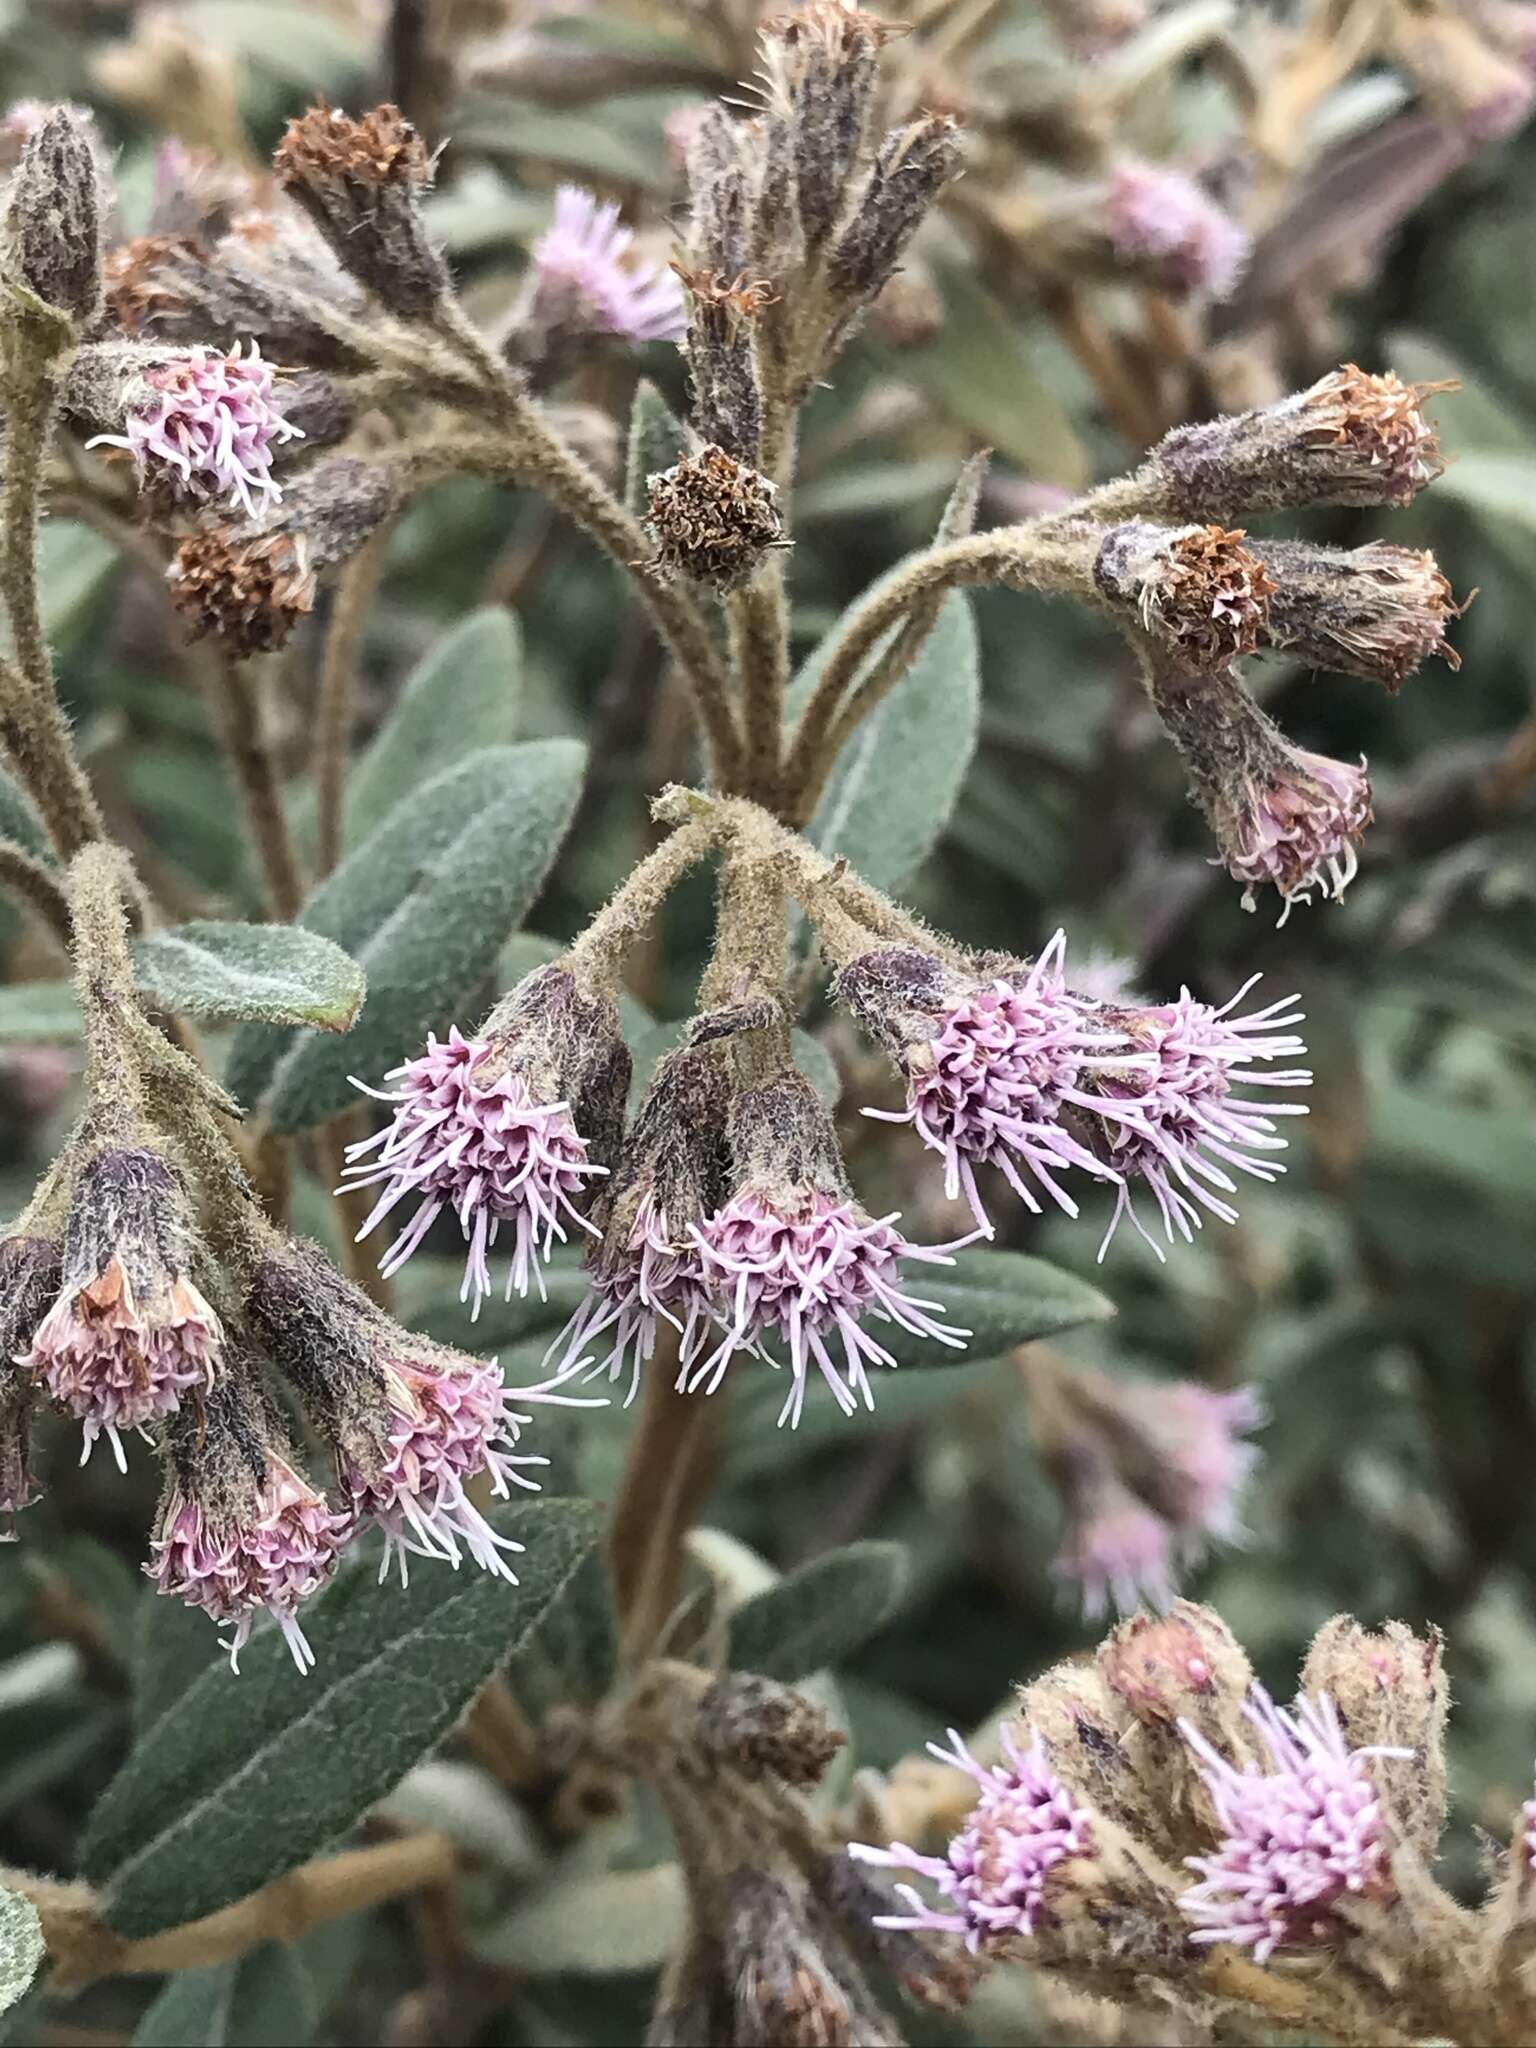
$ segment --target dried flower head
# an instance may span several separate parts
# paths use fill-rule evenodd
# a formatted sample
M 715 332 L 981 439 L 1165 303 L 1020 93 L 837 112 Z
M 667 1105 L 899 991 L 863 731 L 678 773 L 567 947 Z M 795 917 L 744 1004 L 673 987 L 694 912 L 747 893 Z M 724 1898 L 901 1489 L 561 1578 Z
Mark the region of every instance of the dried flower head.
M 432 164 L 421 136 L 393 105 L 381 105 L 355 120 L 321 102 L 290 122 L 274 156 L 274 171 L 282 188 L 303 207 L 344 268 L 402 319 L 423 318 L 430 313 L 448 290 L 448 273 L 426 230 L 419 201 L 431 182 Z
M 756 459 L 761 419 L 761 400 L 752 328 L 776 297 L 768 282 L 740 272 L 729 282 L 723 273 L 693 270 L 677 263 L 674 268 L 687 293 L 689 312 L 685 347 L 689 365 L 693 423 L 703 439 L 746 463 Z
M 1265 644 L 1304 660 L 1375 680 L 1395 694 L 1426 658 L 1439 654 L 1454 671 L 1460 668 L 1460 654 L 1444 640 L 1448 621 L 1461 615 L 1450 585 L 1431 553 L 1376 541 L 1348 551 L 1294 541 L 1258 542 L 1254 546 L 1275 582 L 1265 629 Z
M 1093 569 L 1097 585 L 1113 603 L 1132 607 L 1141 628 L 1172 649 L 1192 672 L 1220 671 L 1258 647 L 1265 628 L 1273 582 L 1260 557 L 1244 544 L 1246 534 L 1211 525 L 1175 530 L 1133 520 L 1105 532 Z
M 1192 797 L 1206 815 L 1226 870 L 1244 885 L 1244 908 L 1254 909 L 1256 889 L 1272 884 L 1282 897 L 1282 925 L 1297 902 L 1309 902 L 1314 891 L 1338 900 L 1358 869 L 1357 845 L 1372 817 L 1370 785 L 1363 760 L 1358 767 L 1296 748 L 1250 697 L 1234 672 L 1187 674 L 1168 668 L 1153 668 L 1150 685 L 1153 704 L 1189 771 Z
M 224 1337 L 219 1318 L 189 1277 L 195 1248 L 184 1196 L 170 1168 L 159 1155 L 144 1148 L 113 1148 L 100 1151 L 81 1169 L 75 1185 L 66 1235 L 61 1291 L 39 1325 L 23 1363 L 56 1402 L 83 1422 L 83 1463 L 101 1434 L 108 1437 L 121 1470 L 127 1468 L 120 1432 L 142 1428 L 175 1412 L 190 1392 L 205 1396 L 213 1386 Z
M 664 575 L 681 575 L 724 593 L 753 577 L 769 550 L 787 546 L 774 485 L 757 471 L 712 443 L 648 479 L 647 526 L 657 548 L 652 568 Z
M 553 222 L 533 247 L 532 288 L 526 324 L 546 340 L 612 335 L 634 342 L 681 340 L 685 326 L 683 298 L 674 274 L 662 267 L 638 261 L 633 252 L 633 233 L 620 224 L 618 206 L 574 185 L 563 185 L 557 189 Z
M 97 167 L 90 128 L 75 109 L 62 105 L 40 112 L 35 120 L 23 111 L 25 126 L 17 166 L 7 186 L 0 244 L 17 279 L 41 300 L 82 327 L 91 325 L 101 306 L 99 196 Z M 12 109 L 10 119 L 14 124 L 19 110 Z
M 160 1591 L 201 1609 L 232 1631 L 224 1642 L 234 1670 L 257 1615 L 264 1610 L 274 1617 L 301 1673 L 313 1667 L 314 1657 L 295 1615 L 299 1605 L 318 1591 L 332 1574 L 353 1527 L 350 1515 L 333 1511 L 274 1440 L 233 1376 L 222 1377 L 198 1418 L 179 1418 L 167 1436 L 172 1470 L 160 1508 L 147 1571 Z
M 304 536 L 281 532 L 251 535 L 228 534 L 216 528 L 192 534 L 182 541 L 167 573 L 173 604 L 196 638 L 213 634 L 237 660 L 283 647 L 299 620 L 313 610 L 316 582 Z
M 1327 1943 L 1343 1931 L 1334 1909 L 1345 1896 L 1391 1896 L 1390 1839 L 1378 1795 L 1365 1764 L 1376 1755 L 1408 1755 L 1408 1751 L 1349 1747 L 1330 1698 L 1300 1699 L 1293 1714 L 1279 1709 L 1257 1684 L 1245 1712 L 1269 1751 L 1269 1769 L 1235 1768 L 1190 1724 L 1182 1724 L 1185 1737 L 1200 1760 L 1223 1838 L 1215 1854 L 1187 1859 L 1202 1881 L 1182 1894 L 1180 1906 L 1196 1924 L 1191 1940 L 1251 1946 L 1259 1963 L 1281 1948 Z
M 725 1762 L 748 1779 L 757 1780 L 770 1776 L 802 1789 L 818 1783 L 847 1738 L 803 1694 L 753 1673 L 731 1672 L 712 1683 L 699 1700 L 691 1734 L 705 1754 Z
M 225 495 L 253 521 L 259 516 L 255 493 L 275 502 L 283 495 L 272 473 L 273 446 L 303 435 L 288 417 L 281 388 L 253 342 L 243 358 L 237 345 L 226 354 L 195 347 L 182 356 L 164 358 L 127 382 L 121 402 L 125 432 L 96 434 L 86 445 L 125 448 L 132 456 L 142 482 L 166 489 L 173 501 L 199 504 Z
M 1171 431 L 1152 453 L 1151 464 L 1171 507 L 1189 516 L 1216 519 L 1317 504 L 1404 505 L 1441 471 L 1438 443 L 1422 408 L 1424 398 L 1449 387 L 1446 383 L 1407 384 L 1390 372 L 1372 375 L 1349 363 L 1304 391 L 1258 409 Z
M 1151 1063 L 1128 1067 L 1123 1074 L 1101 1067 L 1092 1077 L 1091 1092 L 1115 1105 L 1098 1132 L 1105 1156 L 1122 1179 L 1100 1258 L 1126 1215 L 1159 1258 L 1163 1253 L 1136 1213 L 1133 1195 L 1138 1182 L 1150 1188 L 1170 1243 L 1177 1235 L 1189 1241 L 1208 1213 L 1231 1223 L 1237 1212 L 1224 1197 L 1237 1192 L 1228 1167 L 1267 1181 L 1284 1171 L 1271 1155 L 1286 1145 L 1275 1129 L 1275 1117 L 1304 1114 L 1306 1105 L 1238 1095 L 1237 1088 L 1294 1089 L 1310 1084 L 1310 1071 L 1290 1066 L 1271 1072 L 1271 1062 L 1304 1057 L 1305 1046 L 1289 1027 L 1301 1021 L 1292 997 L 1281 998 L 1242 1018 L 1233 1014 L 1260 977 L 1254 976 L 1219 1009 L 1196 999 L 1185 989 L 1173 1003 L 1110 1012 L 1108 1018 Z
M 733 2012 L 728 2028 L 701 2037 L 778 2048 L 901 2048 L 902 2037 L 875 1998 L 843 1936 L 792 1867 L 760 1868 L 753 1860 L 725 1873 L 710 1904 L 721 1928 L 725 1980 L 731 1988 Z
M 806 250 L 814 250 L 825 240 L 845 207 L 848 181 L 863 146 L 875 84 L 878 54 L 885 42 L 903 30 L 868 13 L 851 0 L 807 0 L 807 4 L 767 19 L 761 45 L 769 122 L 781 122 L 787 132 L 799 226 Z
M 1065 977 L 1065 934 L 1058 931 L 1033 964 L 1011 963 L 989 977 L 956 974 L 933 957 L 907 948 L 877 949 L 843 967 L 833 991 L 895 1060 L 908 1080 L 908 1107 L 902 1112 L 866 1111 L 885 1121 L 910 1122 L 926 1145 L 943 1157 L 946 1194 L 967 1199 L 979 1229 L 991 1231 L 976 1176 L 978 1166 L 996 1167 L 1032 1213 L 1041 1213 L 1033 1182 L 1070 1216 L 1078 1209 L 1058 1177 L 1072 1166 L 1109 1180 L 1114 1172 L 1062 1123 L 1065 1108 L 1098 1106 L 1087 1081 L 1095 1066 L 1123 1062 L 1130 1050 L 1100 1008 L 1069 989 Z
M 596 1233 L 584 1213 L 595 1180 L 606 1176 L 621 1127 L 630 1066 L 611 996 L 585 992 L 569 969 L 558 963 L 529 975 L 492 1013 L 476 1039 L 465 1039 L 455 1027 L 444 1042 L 431 1035 L 426 1052 L 391 1072 L 394 1089 L 363 1091 L 393 1108 L 385 1128 L 348 1148 L 347 1186 L 382 1188 L 358 1236 L 368 1236 L 403 1200 L 416 1199 L 415 1212 L 380 1262 L 385 1275 L 397 1271 L 420 1245 L 438 1214 L 452 1212 L 469 1247 L 461 1296 L 479 1305 L 492 1288 L 489 1258 L 504 1225 L 513 1239 L 506 1292 L 526 1293 L 531 1277 L 542 1288 L 540 1264 L 571 1228 Z
M 1198 296 L 1218 300 L 1229 297 L 1248 259 L 1251 244 L 1245 231 L 1189 175 L 1169 167 L 1131 158 L 1116 165 L 1104 200 L 1105 226 L 1115 254 L 1129 267 L 1152 274 L 1160 286 L 1173 297 Z
M 875 1405 L 867 1369 L 899 1363 L 865 1326 L 871 1320 L 890 1323 L 931 1341 L 961 1349 L 968 1334 L 936 1320 L 938 1304 L 909 1294 L 903 1285 L 902 1260 L 952 1265 L 953 1247 L 918 1247 L 895 1230 L 896 1215 L 873 1219 L 852 1196 L 829 1120 L 805 1077 L 789 1071 L 764 1085 L 742 1091 L 731 1105 L 732 1196 L 693 1233 L 721 1336 L 712 1352 L 682 1359 L 678 1384 L 688 1391 L 714 1392 L 739 1351 L 765 1357 L 762 1346 L 772 1335 L 788 1349 L 791 1384 L 778 1420 L 798 1426 L 811 1368 L 818 1369 L 845 1415 Z
M 911 1886 L 897 1887 L 909 1912 L 880 1917 L 881 1926 L 924 1929 L 961 1935 L 972 1953 L 1012 1936 L 1031 1937 L 1049 1917 L 1052 1878 L 1063 1863 L 1093 1854 L 1093 1818 L 1052 1771 L 1038 1737 L 1025 1748 L 1006 1728 L 1002 1735 L 1003 1762 L 987 1767 L 978 1762 L 955 1731 L 950 1730 L 951 1751 L 930 1744 L 933 1756 L 970 1774 L 980 1790 L 971 1814 L 942 1857 L 924 1855 L 898 1842 L 887 1849 L 853 1843 L 849 1854 L 867 1863 L 909 1871 L 935 1884 L 941 1903 L 930 1907 Z

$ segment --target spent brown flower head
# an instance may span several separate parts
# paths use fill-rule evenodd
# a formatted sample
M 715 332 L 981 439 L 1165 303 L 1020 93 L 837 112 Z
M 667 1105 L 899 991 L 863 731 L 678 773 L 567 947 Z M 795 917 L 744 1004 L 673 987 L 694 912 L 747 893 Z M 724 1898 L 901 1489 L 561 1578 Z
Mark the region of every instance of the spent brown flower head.
M 446 267 L 427 234 L 418 202 L 431 180 L 432 163 L 421 136 L 394 105 L 382 105 L 355 120 L 321 102 L 290 122 L 274 156 L 274 170 L 283 189 L 306 211 L 343 267 L 405 319 L 420 318 L 431 312 L 449 288 Z
M 197 639 L 211 634 L 237 659 L 282 648 L 298 621 L 314 608 L 316 581 L 303 534 L 280 532 L 250 535 L 219 528 L 193 533 L 181 542 L 168 573 L 173 605 Z
M 653 566 L 665 575 L 680 575 L 726 592 L 752 577 L 770 550 L 787 546 L 774 486 L 753 468 L 712 442 L 666 471 L 649 477 L 648 526 L 657 546 Z
M 1216 523 L 1173 530 L 1134 520 L 1108 529 L 1100 546 L 1094 570 L 1097 586 L 1115 603 L 1132 607 L 1142 629 L 1176 650 L 1194 672 L 1219 671 L 1258 648 L 1266 623 L 1274 581 L 1241 529 L 1228 531 Z
M 1425 660 L 1438 654 L 1454 672 L 1462 666 L 1459 652 L 1446 641 L 1447 624 L 1464 612 L 1432 553 L 1374 541 L 1354 549 L 1336 549 L 1298 541 L 1264 541 L 1254 547 L 1274 581 L 1264 635 L 1265 644 L 1315 664 L 1376 680 L 1394 695 Z

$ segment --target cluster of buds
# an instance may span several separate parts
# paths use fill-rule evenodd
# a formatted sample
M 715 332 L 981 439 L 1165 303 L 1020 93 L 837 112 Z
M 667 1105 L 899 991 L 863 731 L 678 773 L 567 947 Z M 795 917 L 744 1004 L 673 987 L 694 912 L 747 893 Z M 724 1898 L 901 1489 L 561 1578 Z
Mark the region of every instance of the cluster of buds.
M 991 1737 L 980 1759 L 957 1737 L 933 1755 L 974 1782 L 972 1810 L 947 1844 L 854 1846 L 855 1858 L 916 1877 L 880 1925 L 957 1937 L 980 1959 L 1028 1961 L 1080 1989 L 1120 2001 L 1165 2000 L 1255 2024 L 1268 2016 L 1332 2039 L 1522 2039 L 1533 2018 L 1517 1923 L 1531 1911 L 1531 1858 L 1524 1814 L 1493 1897 L 1474 1917 L 1437 1889 L 1428 1873 L 1444 1820 L 1445 1683 L 1438 1637 L 1422 1640 L 1395 1622 L 1375 1634 L 1342 1616 L 1322 1629 L 1308 1654 L 1295 1706 L 1281 1708 L 1256 1683 L 1241 1648 L 1214 1612 L 1180 1602 L 1163 1618 L 1138 1617 L 1113 1631 L 1090 1666 L 1065 1664 L 1022 1690 L 1018 1723 Z M 1232 1953 L 1246 1951 L 1260 1971 L 1230 1969 Z M 1326 1989 L 1311 1965 L 1336 1958 Z

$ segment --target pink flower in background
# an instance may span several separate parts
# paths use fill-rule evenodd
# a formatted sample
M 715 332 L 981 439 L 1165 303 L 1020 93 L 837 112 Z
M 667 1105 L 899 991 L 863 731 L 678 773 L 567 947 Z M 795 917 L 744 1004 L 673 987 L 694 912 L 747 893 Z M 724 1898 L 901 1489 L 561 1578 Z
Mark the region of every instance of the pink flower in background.
M 896 1888 L 910 1909 L 906 1914 L 879 1917 L 876 1926 L 921 1929 L 961 1935 L 972 1954 L 999 1937 L 1033 1935 L 1043 1915 L 1048 1914 L 1050 1876 L 1063 1862 L 1092 1853 L 1092 1814 L 1078 1805 L 1051 1769 L 1038 1737 L 1024 1750 L 1007 1729 L 1002 1732 L 1003 1763 L 988 1767 L 978 1762 L 954 1730 L 949 1731 L 952 1750 L 929 1744 L 933 1756 L 966 1772 L 978 1783 L 979 1795 L 966 1824 L 942 1856 L 926 1856 L 898 1842 L 887 1849 L 851 1843 L 849 1854 L 866 1863 L 909 1871 L 934 1883 L 942 1903 L 930 1907 L 910 1885 Z
M 534 322 L 547 329 L 609 334 L 635 341 L 680 340 L 687 328 L 682 290 L 671 271 L 635 259 L 632 232 L 619 224 L 619 207 L 575 186 L 565 185 L 557 190 L 553 223 L 534 246 Z
M 1165 289 L 1180 296 L 1195 294 L 1220 300 L 1230 295 L 1251 251 L 1247 233 L 1189 176 L 1166 166 L 1134 159 L 1121 162 L 1113 172 L 1106 202 L 1108 233 L 1117 253 L 1129 263 L 1157 265 Z
M 1185 1562 L 1196 1563 L 1212 1543 L 1242 1543 L 1246 1534 L 1239 1503 L 1249 1477 L 1263 1454 L 1244 1438 L 1267 1420 L 1263 1401 L 1252 1387 L 1220 1392 L 1187 1380 L 1169 1384 L 1143 1383 L 1145 1400 L 1158 1402 L 1164 1412 L 1160 1426 L 1149 1427 L 1149 1437 L 1166 1445 L 1165 1464 L 1179 1506 L 1172 1519 L 1178 1549 Z
M 1349 1748 L 1330 1698 L 1301 1699 L 1292 1714 L 1278 1708 L 1257 1684 L 1244 1711 L 1270 1753 L 1269 1768 L 1237 1767 L 1223 1758 L 1191 1724 L 1181 1721 L 1180 1730 L 1198 1757 L 1224 1839 L 1214 1855 L 1186 1859 L 1203 1880 L 1181 1895 L 1181 1908 L 1198 1923 L 1191 1940 L 1251 1946 L 1262 1964 L 1279 1948 L 1327 1941 L 1340 1930 L 1331 1910 L 1344 1896 L 1385 1896 L 1390 1890 L 1390 1847 L 1380 1802 L 1365 1765 L 1370 1757 L 1411 1757 L 1412 1750 L 1385 1747 Z
M 272 372 L 253 342 L 243 359 L 238 344 L 225 354 L 198 346 L 145 372 L 146 395 L 128 408 L 124 434 L 98 434 L 85 445 L 118 447 L 130 451 L 141 477 L 168 483 L 177 497 L 197 504 L 226 495 L 253 521 L 257 516 L 256 493 L 275 503 L 282 493 L 271 472 L 273 445 L 302 436 L 302 430 L 287 421 Z
M 313 1595 L 330 1577 L 353 1528 L 352 1517 L 331 1511 L 323 1497 L 281 1458 L 269 1452 L 264 1477 L 244 1517 L 220 1518 L 175 1486 L 168 1500 L 146 1570 L 160 1590 L 210 1614 L 217 1623 L 234 1625 L 225 1645 L 235 1670 L 257 1614 L 264 1609 L 274 1615 L 300 1672 L 313 1668 L 314 1655 L 295 1617 L 299 1603 Z
M 475 1314 L 492 1287 L 489 1257 L 504 1224 L 513 1240 L 506 1294 L 526 1294 L 531 1275 L 543 1291 L 540 1264 L 568 1234 L 567 1224 L 590 1230 L 576 1205 L 589 1180 L 607 1170 L 590 1162 L 564 1102 L 535 1102 L 521 1076 L 510 1072 L 482 1082 L 475 1073 L 491 1049 L 484 1042 L 463 1038 L 455 1027 L 445 1042 L 429 1036 L 427 1052 L 390 1072 L 397 1088 L 381 1091 L 356 1083 L 366 1093 L 395 1107 L 392 1121 L 382 1131 L 349 1147 L 345 1186 L 382 1186 L 383 1192 L 357 1235 L 363 1239 L 408 1196 L 418 1198 L 414 1214 L 381 1260 L 380 1271 L 388 1277 L 405 1264 L 444 1209 L 454 1212 L 469 1248 L 461 1299 L 473 1298 Z
M 1050 1567 L 1053 1576 L 1077 1592 L 1085 1618 L 1098 1621 L 1112 1605 L 1120 1614 L 1128 1614 L 1145 1604 L 1160 1610 L 1170 1606 L 1177 1595 L 1173 1562 L 1173 1531 L 1167 1520 L 1139 1500 L 1109 1472 L 1103 1472 L 1079 1499 L 1069 1499 L 1070 1528 Z
M 678 1386 L 714 1392 L 738 1350 L 757 1353 L 768 1335 L 780 1336 L 789 1349 L 792 1384 L 779 1420 L 798 1424 L 811 1366 L 819 1369 L 844 1413 L 875 1405 L 867 1367 L 898 1363 L 865 1327 L 865 1318 L 888 1322 L 936 1343 L 963 1350 L 966 1333 L 939 1322 L 932 1313 L 941 1305 L 905 1293 L 899 1266 L 903 1258 L 950 1265 L 952 1248 L 915 1247 L 891 1227 L 896 1218 L 872 1219 L 855 1203 L 807 1188 L 794 1206 L 746 1188 L 694 1231 L 713 1299 L 713 1314 L 726 1333 L 712 1355 L 683 1365 Z

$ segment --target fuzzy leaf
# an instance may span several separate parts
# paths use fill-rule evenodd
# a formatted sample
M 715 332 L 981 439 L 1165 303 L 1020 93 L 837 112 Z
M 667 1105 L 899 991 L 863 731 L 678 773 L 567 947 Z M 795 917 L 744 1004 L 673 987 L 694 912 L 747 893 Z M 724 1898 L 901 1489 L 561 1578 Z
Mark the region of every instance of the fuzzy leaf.
M 419 1050 L 429 1031 L 445 1029 L 491 971 L 501 948 L 536 896 L 569 823 L 580 787 L 585 752 L 567 739 L 485 750 L 438 775 L 399 804 L 316 892 L 300 914 L 299 924 L 333 939 L 362 964 L 368 978 L 370 999 L 345 1045 L 256 1026 L 242 1026 L 233 1043 L 225 1084 L 248 1106 L 263 1100 L 274 1131 L 297 1132 L 357 1102 L 349 1075 L 376 1085 L 391 1066 Z
M 134 2048 L 269 2048 L 280 2042 L 287 2048 L 303 2048 L 312 2040 L 317 2017 L 314 1989 L 302 1961 L 291 1947 L 270 1941 L 235 1961 L 182 1971 L 170 1977 L 142 2019 L 134 2035 Z
M 238 1679 L 225 1666 L 207 1671 L 188 1688 L 178 1710 L 149 1727 L 95 1811 L 83 1851 L 84 1868 L 103 1893 L 105 1916 L 125 1936 L 146 1935 L 220 1909 L 313 1856 L 346 1832 L 443 1736 L 502 1657 L 524 1643 L 565 1590 L 598 1536 L 599 1513 L 586 1501 L 553 1499 L 499 1508 L 490 1518 L 500 1533 L 525 1543 L 517 1587 L 488 1574 L 420 1568 L 405 1588 L 378 1585 L 375 1565 L 359 1557 L 304 1616 L 317 1667 L 305 1677 L 296 1672 L 279 1631 L 266 1629 L 247 1647 Z
M 29 853 L 52 864 L 56 857 L 46 829 L 31 800 L 7 769 L 0 767 L 0 838 L 8 839 Z
M 0 1043 L 23 1044 L 74 1044 L 82 1039 L 82 1024 L 72 985 L 65 980 L 12 984 L 0 987 Z
M 644 514 L 648 501 L 647 481 L 650 476 L 672 467 L 688 449 L 688 433 L 649 379 L 641 379 L 635 388 L 628 428 L 625 498 L 628 509 L 637 517 Z
M 829 1553 L 794 1571 L 739 1607 L 729 1618 L 729 1666 L 788 1682 L 850 1656 L 883 1627 L 899 1605 L 908 1582 L 906 1554 L 901 1545 L 869 1540 Z
M 11 1891 L 0 1889 L 0 2013 L 15 2005 L 27 1989 L 43 1959 L 44 1947 L 38 1914 L 30 1901 Z
M 522 683 L 521 635 L 516 617 L 501 607 L 487 607 L 472 613 L 443 637 L 411 673 L 382 729 L 349 773 L 345 817 L 345 845 L 356 846 L 411 792 L 436 775 L 486 747 L 510 744 L 515 738 Z
M 958 796 L 978 738 L 980 697 L 978 648 L 968 599 L 957 591 L 947 596 L 933 630 L 906 675 L 858 728 L 839 755 L 807 835 L 825 854 L 845 856 L 853 868 L 880 889 L 897 889 L 918 868 L 941 836 Z M 806 690 L 822 656 L 819 649 L 796 684 L 797 694 Z
M 687 1899 L 678 1865 L 668 1862 L 636 1870 L 579 1873 L 531 1888 L 505 1917 L 473 1939 L 473 1951 L 480 1960 L 501 1969 L 534 1976 L 652 1970 L 663 1964 L 682 1938 L 687 1925 Z
M 197 1019 L 240 1018 L 272 1024 L 308 1024 L 335 1035 L 350 1030 L 362 1006 L 366 984 L 360 967 L 333 941 L 296 926 L 198 920 L 137 940 L 133 950 L 136 982 L 143 992 L 168 1009 Z

